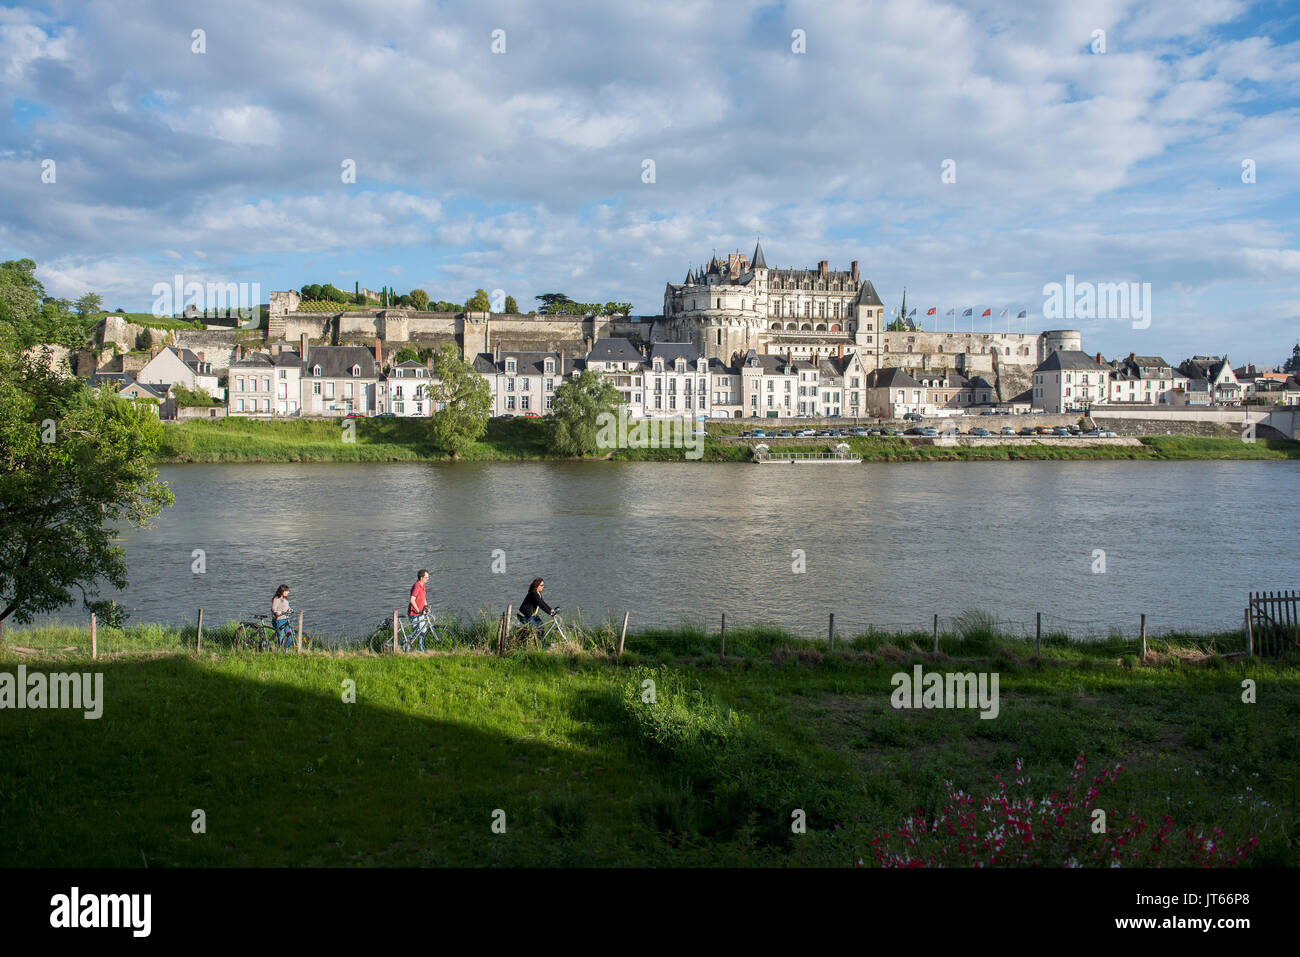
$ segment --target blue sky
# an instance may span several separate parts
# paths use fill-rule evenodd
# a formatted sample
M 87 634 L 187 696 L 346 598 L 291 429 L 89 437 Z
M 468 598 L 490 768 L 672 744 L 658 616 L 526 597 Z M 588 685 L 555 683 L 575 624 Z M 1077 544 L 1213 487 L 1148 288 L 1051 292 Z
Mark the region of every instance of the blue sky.
M 527 310 L 539 293 L 560 291 L 582 301 L 632 300 L 639 315 L 660 312 L 664 285 L 713 253 L 751 249 L 760 232 L 769 266 L 860 265 L 892 309 L 906 286 L 909 307 L 1029 310 L 1031 327 L 1040 326 L 1047 282 L 1151 282 L 1153 320 L 1146 330 L 1120 320 L 1079 321 L 1086 349 L 1110 355 L 1228 353 L 1235 362 L 1280 363 L 1300 334 L 1300 4 L 1235 0 L 1067 3 L 797 2 L 455 3 L 225 0 L 221 3 L 87 1 L 0 7 L 0 67 L 7 109 L 0 110 L 0 256 L 34 258 L 49 291 L 71 298 L 93 289 L 112 307 L 148 310 L 157 281 L 259 282 L 264 293 L 314 282 L 425 289 L 435 298 L 463 301 L 477 288 L 506 290 Z M 42 160 L 55 159 L 56 182 L 42 183 Z M 492 52 L 493 30 L 505 30 L 505 53 Z M 193 30 L 205 30 L 206 53 L 193 52 Z M 944 160 L 955 161 L 956 182 L 941 182 Z M 342 182 L 343 161 L 355 161 L 356 183 Z M 644 160 L 655 161 L 655 182 L 642 182 Z M 1241 181 L 1245 160 L 1254 161 L 1256 182 Z M 793 52 L 793 31 L 803 31 L 806 53 Z M 1105 53 L 1092 51 L 1096 30 L 1105 31 Z

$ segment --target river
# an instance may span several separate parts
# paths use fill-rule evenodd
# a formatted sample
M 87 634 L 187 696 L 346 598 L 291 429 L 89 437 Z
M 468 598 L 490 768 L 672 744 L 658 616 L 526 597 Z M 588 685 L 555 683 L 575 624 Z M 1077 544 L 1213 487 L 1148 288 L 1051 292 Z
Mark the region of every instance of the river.
M 946 620 L 971 609 L 991 613 L 1013 630 L 1032 632 L 1037 612 L 1046 627 L 1088 636 L 1134 630 L 1145 612 L 1150 630 L 1236 628 L 1249 591 L 1300 585 L 1300 470 L 1294 462 L 1073 462 L 919 463 L 761 467 L 748 464 L 589 463 L 191 465 L 162 468 L 177 500 L 152 529 L 131 529 L 123 535 L 130 568 L 130 587 L 118 597 L 135 622 L 192 622 L 200 606 L 209 624 L 267 610 L 275 585 L 288 582 L 294 609 L 304 609 L 308 632 L 358 636 L 404 603 L 416 569 L 430 568 L 429 598 L 436 610 L 466 613 L 518 604 L 531 577 L 546 577 L 545 598 L 592 623 L 631 611 L 633 626 L 699 624 L 770 622 L 807 634 L 824 634 L 832 611 L 839 635 L 876 627 L 929 629 L 934 613 Z

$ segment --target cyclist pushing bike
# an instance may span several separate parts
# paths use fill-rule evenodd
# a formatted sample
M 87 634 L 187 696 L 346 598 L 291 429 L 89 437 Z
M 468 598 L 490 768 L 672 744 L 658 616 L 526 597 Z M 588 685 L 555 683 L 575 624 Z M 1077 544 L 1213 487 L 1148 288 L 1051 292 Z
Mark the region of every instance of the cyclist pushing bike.
M 528 592 L 518 609 L 517 616 L 521 624 L 534 626 L 540 633 L 543 622 L 539 610 L 544 611 L 554 617 L 560 609 L 548 605 L 541 596 L 541 592 L 544 586 L 544 580 L 539 577 L 533 580 L 529 587 Z
M 271 607 L 274 630 L 282 650 L 287 651 L 293 637 L 291 621 L 291 608 L 288 600 L 289 588 L 288 584 L 281 584 L 276 590 Z
M 408 607 L 407 615 L 411 625 L 412 639 L 417 641 L 420 652 L 425 652 L 424 637 L 429 628 L 428 607 L 426 596 L 426 583 L 429 577 L 428 569 L 420 569 L 417 574 L 417 579 L 411 589 Z

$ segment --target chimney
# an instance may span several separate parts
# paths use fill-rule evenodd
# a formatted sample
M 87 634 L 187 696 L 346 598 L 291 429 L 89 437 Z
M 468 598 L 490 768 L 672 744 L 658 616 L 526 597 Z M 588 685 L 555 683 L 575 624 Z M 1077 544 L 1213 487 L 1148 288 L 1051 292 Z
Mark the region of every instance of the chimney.
M 1096 354 L 1096 362 L 1099 364 L 1104 364 L 1104 362 L 1102 354 L 1100 352 Z
M 1134 361 L 1135 359 L 1135 354 L 1131 352 L 1130 353 L 1128 357 L 1129 361 Z
M 564 374 L 564 349 L 560 347 L 559 352 L 558 373 L 562 378 Z
M 857 282 L 859 279 L 859 265 L 858 261 L 853 261 L 851 264 L 851 277 L 852 281 Z
M 300 354 L 302 360 L 305 364 L 308 358 L 309 346 L 309 339 L 307 333 L 302 333 L 300 337 Z
M 500 352 L 499 341 L 493 348 L 493 358 L 494 364 L 499 363 L 500 359 Z
M 432 355 L 426 360 L 426 366 L 428 370 L 432 371 L 434 364 Z
M 376 336 L 374 347 L 374 356 L 376 364 L 382 366 L 382 342 L 380 338 Z
M 819 273 L 823 279 L 827 277 L 828 273 L 828 260 L 821 260 L 818 264 Z
M 843 343 L 840 343 L 838 347 L 838 359 L 841 360 L 843 359 L 844 351 Z

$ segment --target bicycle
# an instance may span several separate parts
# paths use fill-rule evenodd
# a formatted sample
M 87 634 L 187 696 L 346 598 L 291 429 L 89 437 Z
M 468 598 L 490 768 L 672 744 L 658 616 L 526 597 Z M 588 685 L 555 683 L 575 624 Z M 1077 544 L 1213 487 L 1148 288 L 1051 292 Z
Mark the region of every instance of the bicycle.
M 544 621 L 540 631 L 534 624 L 516 614 L 521 624 L 533 633 L 536 646 L 540 648 L 548 648 L 558 640 L 565 642 L 569 642 L 569 636 L 565 631 L 558 607 L 549 618 Z
M 432 644 L 449 650 L 454 647 L 454 638 L 446 628 L 439 630 L 431 613 L 428 609 L 420 617 L 424 622 L 424 633 Z M 370 639 L 370 650 L 377 654 L 392 650 L 392 619 L 385 618 L 380 621 Z M 418 630 L 413 631 L 408 625 L 406 616 L 398 616 L 397 621 L 397 634 L 398 644 L 404 652 L 411 652 L 419 638 Z
M 265 651 L 275 646 L 276 638 L 275 629 L 268 619 L 268 614 L 256 614 L 249 620 L 241 621 L 234 634 L 233 641 L 233 647 L 237 650 L 242 650 L 246 648 L 259 651 Z

